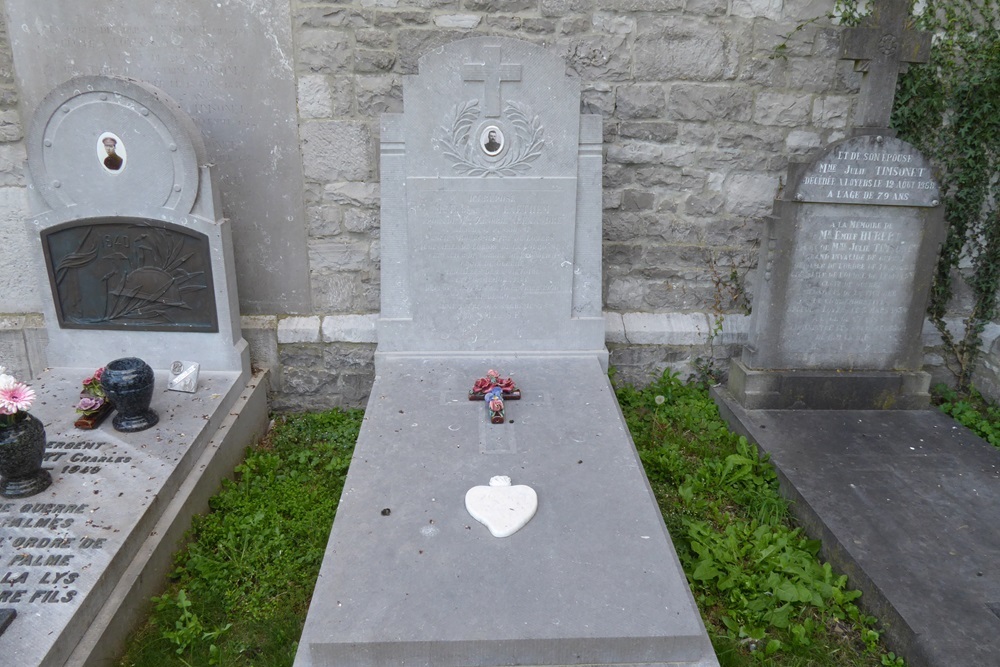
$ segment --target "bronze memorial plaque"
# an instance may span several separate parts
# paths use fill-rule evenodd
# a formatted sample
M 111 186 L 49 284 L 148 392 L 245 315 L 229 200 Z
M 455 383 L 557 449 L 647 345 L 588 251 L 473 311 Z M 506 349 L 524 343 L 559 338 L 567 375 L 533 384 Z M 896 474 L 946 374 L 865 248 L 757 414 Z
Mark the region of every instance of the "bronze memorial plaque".
M 164 222 L 117 218 L 112 220 L 77 221 L 42 232 L 42 243 L 60 327 L 83 329 L 127 329 L 132 330 L 218 332 L 208 237 L 200 233 Z

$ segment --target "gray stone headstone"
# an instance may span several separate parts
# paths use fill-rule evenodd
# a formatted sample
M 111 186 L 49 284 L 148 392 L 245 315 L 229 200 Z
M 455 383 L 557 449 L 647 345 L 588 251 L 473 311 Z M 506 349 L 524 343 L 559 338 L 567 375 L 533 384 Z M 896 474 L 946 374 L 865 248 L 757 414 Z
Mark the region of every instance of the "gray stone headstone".
M 913 146 L 891 136 L 861 135 L 836 143 L 813 161 L 790 169 L 789 182 L 768 223 L 760 257 L 748 342 L 738 363 L 733 366 L 730 388 L 747 408 L 910 408 L 926 406 L 928 376 L 922 372 L 922 330 L 936 256 L 944 237 L 943 212 L 931 166 Z
M 909 29 L 911 0 L 881 0 L 871 5 L 871 12 L 862 22 L 860 26 L 846 29 L 841 34 L 841 58 L 854 59 L 856 71 L 863 71 L 859 109 L 855 125 L 864 128 L 888 128 L 898 76 L 912 63 L 924 63 L 930 59 L 931 35 L 927 32 L 920 32 Z
M 504 665 L 681 665 L 710 667 L 718 664 L 609 383 L 601 306 L 601 117 L 581 115 L 579 81 L 566 75 L 565 63 L 537 45 L 485 36 L 451 43 L 419 59 L 420 74 L 404 79 L 404 114 L 382 117 L 382 306 L 374 386 L 295 662 L 296 667 L 358 666 L 497 667 Z M 510 537 L 498 538 L 471 516 L 465 502 L 468 490 L 496 476 L 507 476 L 537 492 L 537 514 Z M 474 381 L 492 368 L 515 377 L 523 396 L 506 404 L 506 423 L 491 423 L 483 402 L 467 400 Z
M 247 345 L 241 337 L 229 223 L 222 218 L 204 144 L 191 119 L 162 91 L 136 81 L 104 77 L 78 77 L 58 87 L 40 103 L 27 137 L 32 216 L 27 223 L 40 243 L 52 298 L 43 302 L 49 341 L 48 363 L 54 367 L 96 367 L 119 356 L 139 356 L 155 368 L 169 368 L 173 361 L 197 355 L 204 369 L 238 372 L 245 382 L 249 372 Z
M 289 2 L 265 0 L 252 3 L 206 0 L 174 0 L 153 5 L 122 0 L 81 0 L 69 3 L 58 0 L 13 0 L 5 3 L 23 119 L 32 118 L 47 93 L 62 82 L 81 75 L 115 75 L 146 81 L 169 93 L 194 120 L 205 139 L 207 154 L 215 168 L 225 213 L 235 227 L 235 265 L 242 284 L 241 305 L 244 313 L 307 312 L 310 301 L 304 216 L 302 163 L 299 151 Z
M 404 78 L 404 114 L 384 114 L 381 133 L 382 212 L 381 229 L 382 302 L 378 352 L 510 350 L 527 351 L 604 350 L 604 329 L 601 305 L 601 117 L 579 114 L 579 80 L 565 76 L 565 64 L 555 56 L 530 44 L 499 38 L 477 38 L 451 43 L 420 59 L 420 74 Z

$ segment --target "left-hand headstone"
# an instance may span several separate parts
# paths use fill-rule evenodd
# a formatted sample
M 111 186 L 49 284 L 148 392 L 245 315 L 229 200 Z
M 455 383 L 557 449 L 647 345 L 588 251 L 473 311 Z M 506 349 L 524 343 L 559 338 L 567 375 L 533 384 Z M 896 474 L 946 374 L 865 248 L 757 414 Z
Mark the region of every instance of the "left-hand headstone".
M 0 607 L 17 613 L 0 638 L 0 663 L 46 667 L 109 663 L 169 568 L 173 551 L 189 526 L 192 514 L 205 510 L 208 498 L 267 424 L 266 385 L 259 374 L 251 379 L 247 347 L 240 330 L 229 223 L 222 217 L 204 144 L 191 119 L 162 91 L 134 80 L 83 76 L 56 87 L 40 105 L 27 135 L 31 215 L 27 224 L 38 252 L 39 277 L 52 298 L 44 300 L 49 368 L 30 382 L 38 395 L 30 413 L 44 424 L 47 441 L 42 467 L 52 475 L 52 485 L 29 498 L 0 502 L 0 560 L 4 565 Z M 117 358 L 136 356 L 153 367 L 152 404 L 159 421 L 140 431 L 122 433 L 108 420 L 89 431 L 74 427 L 82 390 L 95 387 L 96 370 Z M 201 369 L 193 393 L 167 390 L 174 361 Z M 106 376 L 97 383 L 111 396 Z M 124 401 L 113 401 L 121 414 Z

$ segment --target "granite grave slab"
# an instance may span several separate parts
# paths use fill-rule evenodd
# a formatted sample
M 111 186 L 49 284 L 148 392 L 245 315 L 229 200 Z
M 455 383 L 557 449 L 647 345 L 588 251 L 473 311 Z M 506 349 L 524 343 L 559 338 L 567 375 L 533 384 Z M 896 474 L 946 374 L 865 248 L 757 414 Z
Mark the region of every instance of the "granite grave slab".
M 120 76 L 143 80 L 167 92 L 194 119 L 211 155 L 226 216 L 237 230 L 233 252 L 236 270 L 244 284 L 239 296 L 244 314 L 306 312 L 310 302 L 303 195 L 303 174 L 298 137 L 290 6 L 287 1 L 177 0 L 152 4 L 119 0 L 80 0 L 69 3 L 58 0 L 13 0 L 4 4 L 23 119 L 33 117 L 49 91 L 68 79 L 84 75 Z
M 768 454 L 777 469 L 783 494 L 793 500 L 792 509 L 811 535 L 823 541 L 823 556 L 849 576 L 849 585 L 864 592 L 859 602 L 883 622 L 889 647 L 914 667 L 976 666 L 993 664 L 1000 653 L 1000 619 L 995 612 L 1000 594 L 1000 536 L 995 529 L 995 517 L 1000 508 L 1000 451 L 937 410 L 907 411 L 747 410 L 717 394 L 715 398 L 730 425 Z
M 490 667 L 504 665 L 718 665 L 607 377 L 601 297 L 601 120 L 580 113 L 580 87 L 559 58 L 535 45 L 502 38 L 474 38 L 449 44 L 420 58 L 420 74 L 404 78 L 404 114 L 382 117 L 382 309 L 373 389 L 296 657 L 295 667 L 357 666 Z M 471 402 L 468 393 L 490 368 L 514 379 L 521 396 L 494 410 L 495 392 Z M 498 520 L 474 500 L 493 478 L 509 478 L 511 520 Z
M 596 357 L 490 357 L 384 359 L 368 407 L 296 658 L 295 667 L 414 665 L 439 667 L 521 665 L 718 665 L 608 380 Z M 501 474 L 536 491 L 538 510 L 526 525 L 509 537 L 497 538 L 467 512 L 464 501 L 468 489 Z M 471 382 L 488 363 L 512 372 L 522 390 L 522 399 L 508 404 L 506 425 L 486 425 L 483 407 L 466 399 Z
M 207 499 L 240 458 L 249 441 L 266 426 L 266 394 L 258 389 L 260 377 L 249 386 L 237 386 L 228 372 L 202 373 L 202 390 L 195 396 L 166 390 L 167 372 L 158 370 L 153 404 L 161 418 L 158 425 L 141 433 L 125 434 L 115 431 L 108 420 L 97 430 L 85 431 L 74 428 L 74 409 L 85 372 L 81 369 L 52 369 L 33 385 L 40 397 L 31 412 L 45 424 L 48 443 L 43 466 L 52 474 L 53 484 L 40 495 L 16 500 L 0 499 L 0 608 L 12 608 L 17 615 L 0 638 L 0 652 L 6 663 L 44 667 L 96 664 L 115 655 L 163 575 L 193 513 L 207 509 Z

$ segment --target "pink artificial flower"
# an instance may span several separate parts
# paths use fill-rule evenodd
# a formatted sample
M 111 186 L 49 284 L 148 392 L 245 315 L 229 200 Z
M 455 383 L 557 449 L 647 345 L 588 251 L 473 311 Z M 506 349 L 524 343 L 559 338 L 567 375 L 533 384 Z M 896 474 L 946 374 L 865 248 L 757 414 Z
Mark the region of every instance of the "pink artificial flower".
M 0 416 L 7 416 L 11 415 L 16 414 L 16 410 L 9 409 L 0 403 Z
M 15 412 L 22 411 L 27 411 L 30 407 L 36 396 L 34 391 L 27 385 L 23 383 L 15 383 L 12 387 L 4 388 L 0 388 L 0 406 L 4 407 Z
M 96 370 L 93 375 L 93 379 L 99 382 L 101 378 L 105 369 L 106 368 L 102 367 Z
M 82 396 L 76 408 L 77 410 L 85 412 L 97 410 L 104 404 L 104 400 L 100 398 L 96 398 L 88 396 Z

